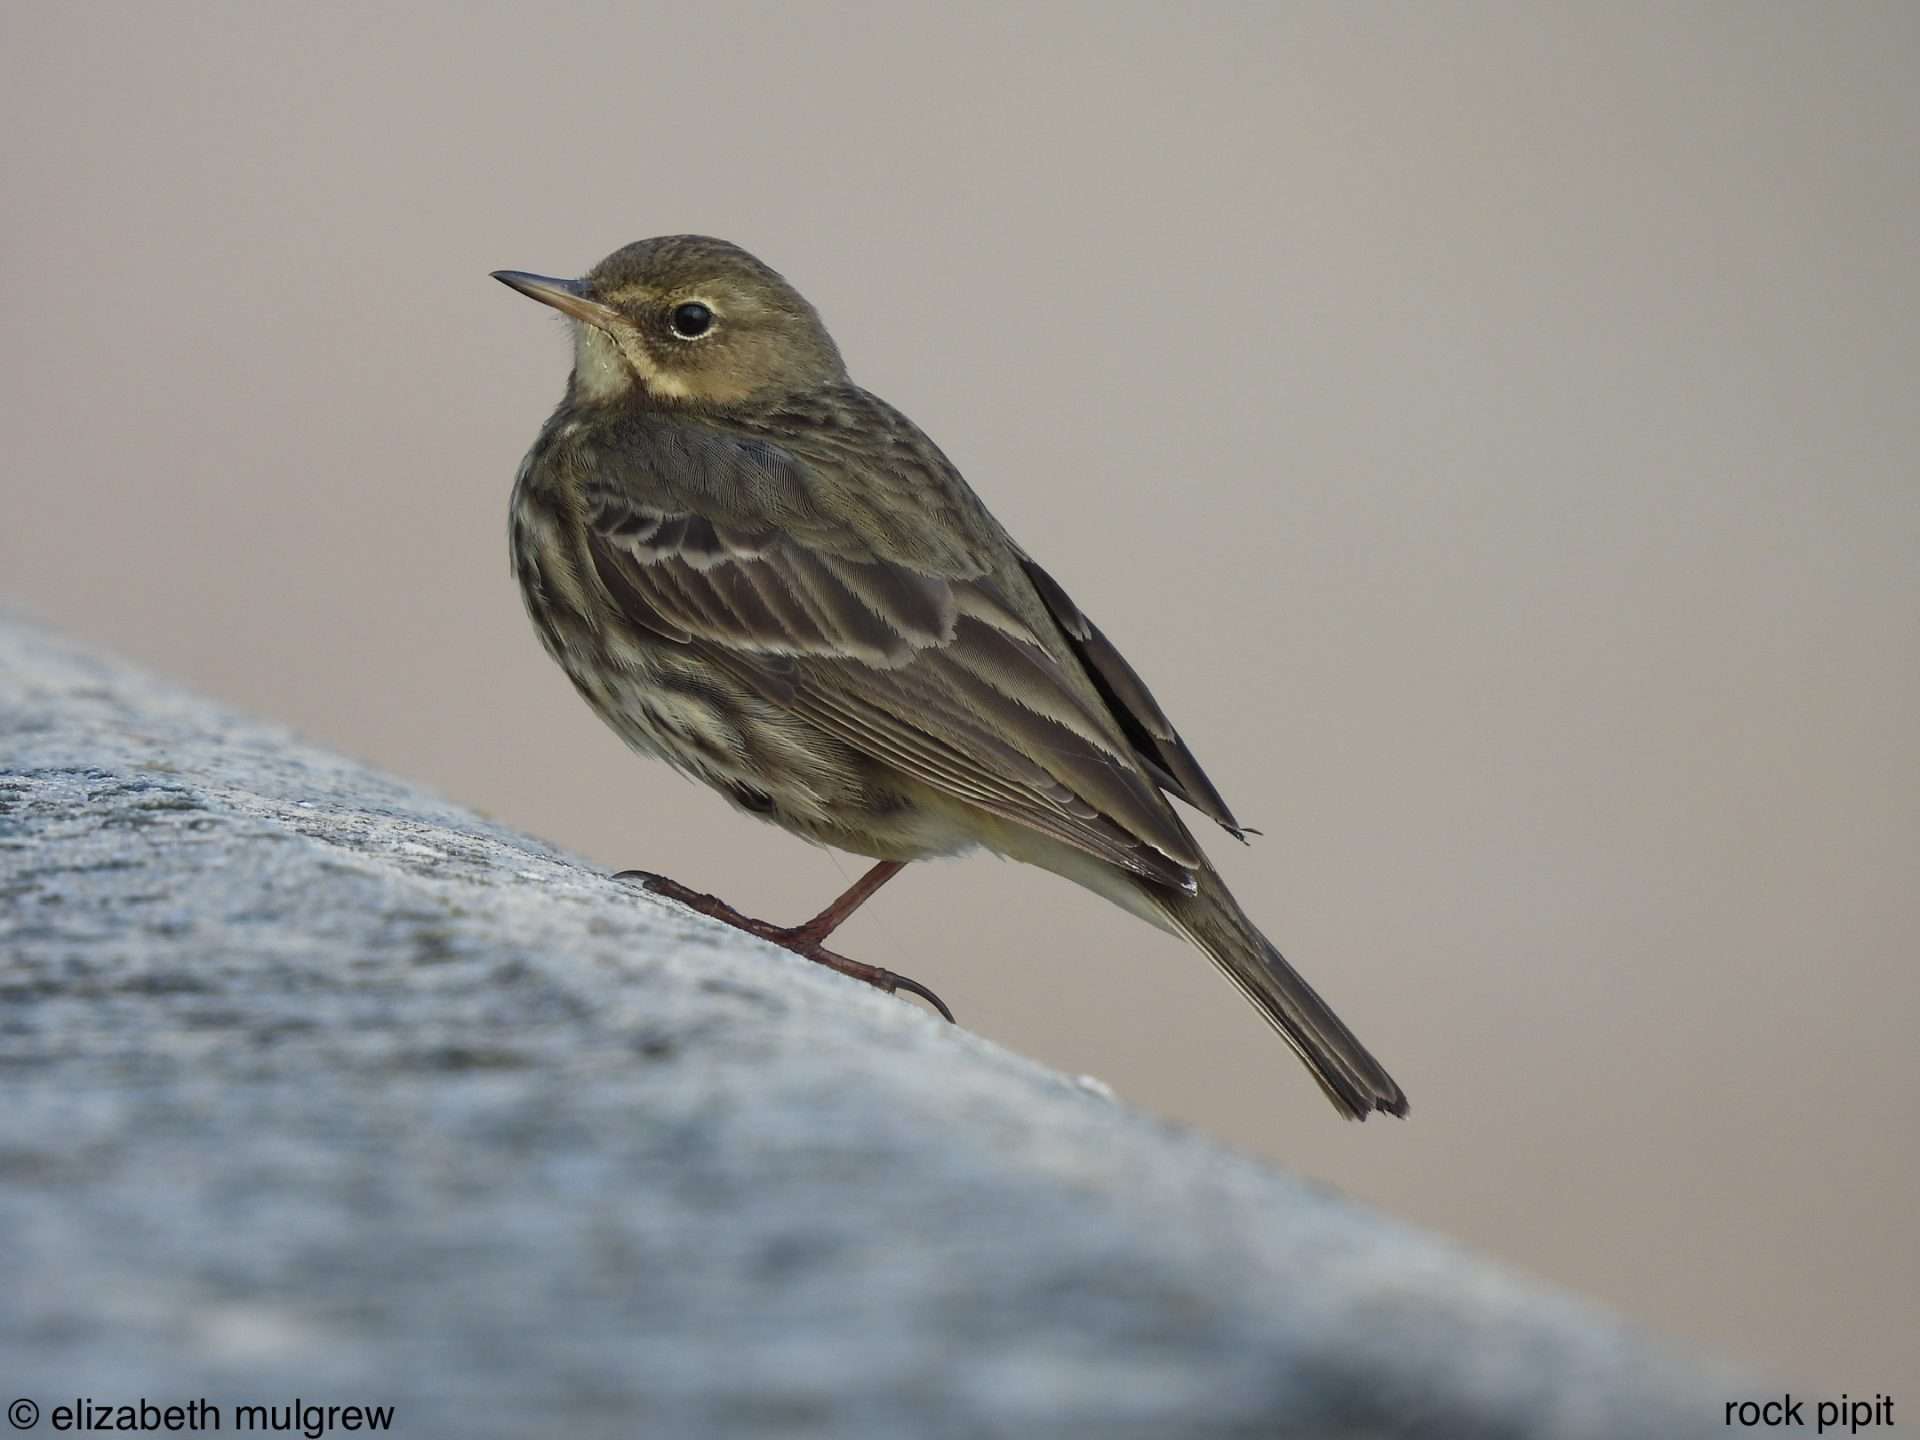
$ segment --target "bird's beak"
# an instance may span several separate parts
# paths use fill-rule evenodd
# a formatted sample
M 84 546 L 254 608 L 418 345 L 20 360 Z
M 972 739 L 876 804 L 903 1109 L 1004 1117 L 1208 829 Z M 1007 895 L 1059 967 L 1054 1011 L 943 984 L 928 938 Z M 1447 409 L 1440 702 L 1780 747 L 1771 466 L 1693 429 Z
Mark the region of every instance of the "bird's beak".
M 504 270 L 492 272 L 492 277 L 523 295 L 550 306 L 576 319 L 603 329 L 609 329 L 619 319 L 616 311 L 590 297 L 584 283 L 577 280 L 547 277 L 524 272 Z

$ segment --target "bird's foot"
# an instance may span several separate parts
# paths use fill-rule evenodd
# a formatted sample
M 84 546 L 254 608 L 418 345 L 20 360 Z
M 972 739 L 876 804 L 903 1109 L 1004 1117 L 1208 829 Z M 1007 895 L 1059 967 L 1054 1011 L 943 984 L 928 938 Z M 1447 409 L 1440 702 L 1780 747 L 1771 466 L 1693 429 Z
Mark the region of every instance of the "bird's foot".
M 918 982 L 884 968 L 860 962 L 827 949 L 812 925 L 781 927 L 748 916 L 713 895 L 696 891 L 667 877 L 643 870 L 627 870 L 615 873 L 614 879 L 639 881 L 644 890 L 676 900 L 703 915 L 777 945 L 814 962 L 892 994 L 904 991 L 924 999 L 951 1024 L 955 1018 L 949 1007 L 932 991 Z

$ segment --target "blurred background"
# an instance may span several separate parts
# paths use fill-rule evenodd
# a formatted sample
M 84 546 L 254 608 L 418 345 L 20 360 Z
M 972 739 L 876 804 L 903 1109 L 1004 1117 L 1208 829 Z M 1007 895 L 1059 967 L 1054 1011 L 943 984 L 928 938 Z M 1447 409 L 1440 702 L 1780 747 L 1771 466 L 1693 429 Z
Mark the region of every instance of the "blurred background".
M 734 238 L 785 272 L 822 309 L 858 377 L 922 422 L 1011 527 L 1135 660 L 1258 841 L 1212 847 L 1243 901 L 1407 1086 L 1412 1120 L 1340 1123 L 1287 1049 L 1199 956 L 1052 877 L 981 859 L 916 867 L 857 917 L 843 948 L 927 980 L 984 1034 L 1723 1354 L 1856 1393 L 1909 1386 L 1920 1319 L 1920 1057 L 1920 475 L 1920 9 L 1904 4 L 1514 7 L 621 5 L 8 6 L 0 17 L 0 143 L 8 217 L 0 276 L 0 601 L 614 867 L 649 866 L 777 920 L 808 916 L 865 863 L 808 848 L 622 749 L 539 650 L 507 573 L 504 508 L 517 463 L 565 382 L 564 325 L 486 278 L 500 266 L 571 275 L 632 238 L 690 229 Z

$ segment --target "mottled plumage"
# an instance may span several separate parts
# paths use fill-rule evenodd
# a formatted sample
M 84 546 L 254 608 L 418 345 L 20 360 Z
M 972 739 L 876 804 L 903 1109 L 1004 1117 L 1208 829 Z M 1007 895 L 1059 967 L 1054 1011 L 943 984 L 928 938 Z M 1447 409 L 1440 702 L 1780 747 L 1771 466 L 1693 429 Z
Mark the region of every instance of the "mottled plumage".
M 513 493 L 510 549 L 529 612 L 546 647 L 595 711 L 629 743 L 717 789 L 741 808 L 810 839 L 887 861 L 906 861 L 983 846 L 1067 875 L 1201 946 L 1290 1040 L 1343 1113 L 1406 1112 L 1401 1091 L 1242 914 L 1166 796 L 1177 796 L 1239 837 L 1243 831 L 1138 675 L 1054 580 L 1009 538 L 939 449 L 905 415 L 853 384 L 818 315 L 781 277 L 734 245 L 681 235 L 631 244 L 573 283 L 503 272 L 500 279 L 574 317 L 577 362 L 566 395 L 525 460 Z

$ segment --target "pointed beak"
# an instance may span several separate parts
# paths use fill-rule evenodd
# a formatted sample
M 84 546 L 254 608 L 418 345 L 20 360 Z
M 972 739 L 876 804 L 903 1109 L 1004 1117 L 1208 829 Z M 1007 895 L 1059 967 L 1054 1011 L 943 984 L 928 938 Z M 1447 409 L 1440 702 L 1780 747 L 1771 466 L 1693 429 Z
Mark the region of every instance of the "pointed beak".
M 591 298 L 584 283 L 577 280 L 547 277 L 524 272 L 503 270 L 492 272 L 492 277 L 518 292 L 583 322 L 608 330 L 618 318 L 617 311 Z

